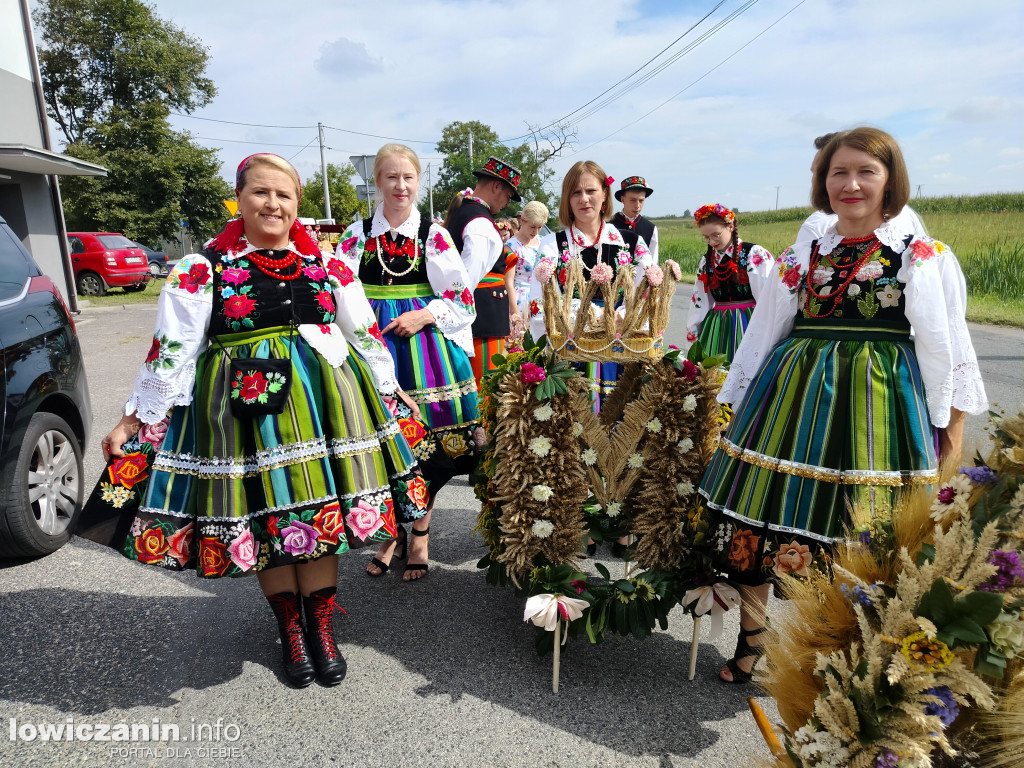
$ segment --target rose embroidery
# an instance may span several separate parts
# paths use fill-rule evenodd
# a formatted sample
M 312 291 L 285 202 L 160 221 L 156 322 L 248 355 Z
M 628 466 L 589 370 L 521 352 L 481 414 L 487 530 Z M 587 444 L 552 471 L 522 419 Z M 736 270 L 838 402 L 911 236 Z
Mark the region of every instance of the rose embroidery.
M 323 312 L 328 313 L 333 313 L 335 308 L 333 296 L 331 292 L 326 290 L 321 290 L 315 294 L 316 300 Z
M 446 252 L 450 247 L 448 242 L 440 232 L 434 234 L 433 242 L 436 250 L 440 253 Z
M 347 255 L 352 248 L 358 240 L 358 237 L 352 236 L 342 241 L 340 245 L 341 251 L 342 253 Z
M 364 541 L 382 527 L 384 521 L 380 513 L 380 507 L 372 505 L 364 498 L 351 508 L 345 518 L 346 522 L 351 533 L 357 538 Z
M 154 336 L 151 347 L 144 362 L 148 364 L 152 362 L 158 358 L 160 349 L 160 343 L 157 337 Z
M 738 570 L 745 571 L 753 569 L 756 563 L 756 552 L 760 538 L 750 530 L 739 530 L 734 534 L 730 543 L 728 558 L 731 565 Z
M 231 561 L 233 562 L 243 571 L 251 569 L 256 563 L 257 546 L 253 536 L 251 530 L 247 529 L 238 536 L 228 546 L 226 551 Z
M 108 471 L 112 484 L 121 485 L 129 489 L 133 488 L 134 484 L 141 482 L 149 477 L 146 464 L 146 457 L 139 452 L 134 452 L 114 460 L 109 467 Z
M 813 559 L 809 547 L 794 540 L 790 543 L 782 545 L 775 556 L 773 570 L 777 576 L 784 576 L 791 573 L 801 576 L 808 576 L 808 567 Z
M 250 271 L 244 268 L 232 267 L 224 269 L 221 275 L 224 282 L 233 285 L 240 285 L 245 282 L 250 278 Z
M 199 563 L 202 576 L 211 577 L 222 576 L 231 565 L 231 561 L 227 555 L 227 546 L 217 537 L 201 537 L 199 547 Z
M 782 273 L 782 280 L 785 285 L 793 291 L 799 283 L 801 277 L 799 268 L 795 266 L 787 269 Z
M 415 447 L 426 437 L 427 433 L 424 425 L 417 420 L 412 418 L 406 418 L 397 420 L 403 436 L 411 448 Z
M 210 271 L 206 264 L 198 263 L 192 265 L 187 273 L 179 274 L 177 287 L 193 294 L 197 293 L 210 276 Z
M 134 545 L 139 561 L 145 563 L 154 563 L 162 561 L 169 548 L 169 544 L 162 529 L 158 527 L 146 529 L 135 540 Z
M 191 557 L 195 526 L 191 521 L 187 526 L 177 531 L 167 539 L 169 547 L 168 554 L 179 562 L 183 568 L 187 565 Z
M 246 295 L 242 294 L 235 294 L 224 300 L 224 314 L 228 317 L 237 320 L 241 320 L 249 315 L 257 304 Z
M 302 271 L 304 275 L 315 281 L 323 280 L 327 274 L 321 265 L 316 263 L 305 266 Z
M 419 509 L 426 509 L 429 503 L 429 495 L 426 482 L 421 476 L 417 476 L 410 479 L 407 483 L 407 495 L 411 502 Z
M 293 521 L 289 526 L 281 530 L 285 552 L 294 556 L 308 556 L 316 549 L 318 542 L 317 534 L 313 527 L 300 521 Z

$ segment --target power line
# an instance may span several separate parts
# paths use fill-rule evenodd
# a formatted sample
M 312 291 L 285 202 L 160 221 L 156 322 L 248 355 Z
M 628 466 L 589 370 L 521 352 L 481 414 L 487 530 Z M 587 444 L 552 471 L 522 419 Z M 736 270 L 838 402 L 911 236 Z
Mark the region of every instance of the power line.
M 721 0 L 709 12 L 668 45 L 645 62 L 639 67 L 587 102 L 566 115 L 538 129 L 538 131 L 552 127 L 566 120 L 570 117 L 588 106 L 642 70 L 681 40 L 709 17 L 727 1 Z M 505 144 L 528 138 L 533 134 L 527 134 L 500 141 Z
M 797 4 L 727 57 L 693 81 L 684 88 L 673 95 L 648 112 L 604 137 L 565 157 L 573 157 L 605 141 L 644 119 L 669 103 L 717 70 L 774 27 L 808 0 L 801 0 Z
M 288 126 L 250 123 L 203 117 L 184 113 L 171 112 L 172 115 L 198 120 L 233 125 L 238 125 L 250 127 L 272 128 L 283 129 L 300 129 L 309 130 L 316 129 L 317 125 L 297 126 Z
M 285 143 L 281 143 L 261 141 L 255 141 L 228 139 L 211 137 L 193 136 L 193 138 L 208 141 L 231 143 L 236 143 L 255 144 L 267 146 L 284 147 L 301 147 L 304 145 Z

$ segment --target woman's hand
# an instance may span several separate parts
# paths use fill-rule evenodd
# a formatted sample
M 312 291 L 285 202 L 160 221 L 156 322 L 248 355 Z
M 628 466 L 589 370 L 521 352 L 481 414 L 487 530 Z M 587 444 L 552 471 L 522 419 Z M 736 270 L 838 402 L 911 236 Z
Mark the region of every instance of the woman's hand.
M 947 427 L 939 429 L 939 462 L 944 462 L 951 456 L 959 456 L 961 451 L 965 421 L 965 413 L 955 408 L 951 408 L 949 423 Z
M 395 393 L 397 398 L 403 402 L 411 411 L 412 418 L 420 418 L 420 412 L 418 404 L 412 399 L 412 397 L 399 388 Z
M 425 308 L 404 313 L 391 321 L 382 331 L 383 335 L 392 331 L 402 337 L 410 337 L 420 331 L 423 327 L 434 324 L 435 317 Z
M 110 456 L 115 457 L 123 457 L 121 446 L 138 433 L 142 425 L 142 421 L 135 415 L 123 415 L 118 423 L 107 436 L 102 439 L 101 446 L 105 459 Z

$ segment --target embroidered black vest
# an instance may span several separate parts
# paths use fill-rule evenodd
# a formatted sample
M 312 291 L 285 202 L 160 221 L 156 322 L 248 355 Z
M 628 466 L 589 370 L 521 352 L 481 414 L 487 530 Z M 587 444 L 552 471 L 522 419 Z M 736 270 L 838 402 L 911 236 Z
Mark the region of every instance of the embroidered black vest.
M 615 214 L 611 222 L 621 232 L 627 232 L 632 231 L 641 236 L 650 247 L 655 231 L 655 225 L 648 219 L 641 215 L 637 217 L 637 220 L 631 224 L 621 211 Z
M 749 274 L 747 268 L 751 249 L 755 244 L 742 241 L 739 255 L 732 253 L 721 260 L 718 265 L 714 265 L 714 256 L 706 262 L 704 275 L 706 288 L 713 298 L 716 304 L 754 301 L 749 281 Z
M 426 270 L 426 245 L 432 220 L 424 216 L 420 221 L 417 236 L 418 243 L 414 246 L 405 235 L 399 234 L 393 242 L 390 233 L 386 232 L 376 238 L 367 238 L 366 245 L 369 246 L 372 240 L 376 241 L 370 250 L 365 249 L 358 271 L 358 278 L 366 285 L 374 286 L 393 285 L 412 285 L 429 283 Z M 377 249 L 381 248 L 385 240 L 402 252 L 390 257 L 385 251 L 380 256 L 392 272 L 401 273 L 408 269 L 417 250 L 420 257 L 417 266 L 405 275 L 395 276 L 385 272 L 378 257 Z M 372 219 L 363 219 L 363 231 L 368 235 L 372 227 Z

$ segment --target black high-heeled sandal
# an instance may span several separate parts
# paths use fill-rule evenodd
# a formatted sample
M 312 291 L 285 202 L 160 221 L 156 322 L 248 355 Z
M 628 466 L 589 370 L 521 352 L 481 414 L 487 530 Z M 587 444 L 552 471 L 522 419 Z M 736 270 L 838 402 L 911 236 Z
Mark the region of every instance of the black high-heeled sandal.
M 392 555 L 391 560 L 398 559 L 405 559 L 407 551 L 407 538 L 404 528 L 398 525 L 398 534 L 396 537 L 396 543 Z M 372 578 L 379 578 L 389 571 L 390 563 L 386 564 L 375 556 L 371 558 L 370 563 L 379 569 L 380 573 L 371 573 L 368 569 L 365 573 Z M 401 553 L 399 553 L 399 546 L 401 546 Z
M 425 574 L 429 569 L 429 563 L 407 563 L 403 573 L 416 572 L 422 572 Z M 421 531 L 413 527 L 411 530 L 413 536 L 421 537 L 429 535 L 429 527 Z M 409 582 L 421 580 L 424 576 L 414 579 L 403 579 L 404 581 Z
M 732 676 L 732 681 L 726 680 L 719 674 L 719 678 L 723 683 L 736 684 L 749 684 L 753 677 L 753 671 L 765 651 L 763 639 L 758 646 L 750 646 L 748 638 L 757 636 L 768 630 L 767 625 L 750 630 L 746 630 L 741 627 L 733 657 L 726 662 L 726 667 Z M 754 656 L 754 661 L 749 672 L 745 671 L 737 664 L 738 660 Z

